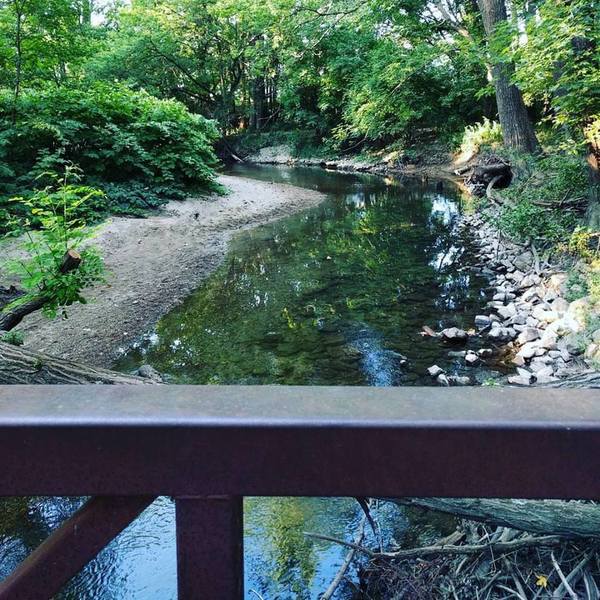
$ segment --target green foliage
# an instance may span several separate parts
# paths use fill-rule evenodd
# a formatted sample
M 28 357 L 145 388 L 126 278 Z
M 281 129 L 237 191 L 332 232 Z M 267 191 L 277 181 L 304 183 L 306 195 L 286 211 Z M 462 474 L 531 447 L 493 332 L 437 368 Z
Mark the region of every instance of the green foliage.
M 579 270 L 571 270 L 569 273 L 566 283 L 565 282 L 566 290 L 565 299 L 570 302 L 579 299 L 588 295 L 589 289 L 587 279 Z
M 14 330 L 2 333 L 0 336 L 0 341 L 16 346 L 22 346 L 24 343 L 24 335 L 22 331 L 18 330 Z
M 493 147 L 502 143 L 502 131 L 498 122 L 490 120 L 484 117 L 483 122 L 465 127 L 464 132 L 460 146 L 460 152 L 466 155 L 475 156 L 483 147 Z
M 574 224 L 574 220 L 571 216 L 552 211 L 548 211 L 535 205 L 530 199 L 518 200 L 515 205 L 502 207 L 498 219 L 498 226 L 511 237 L 524 242 L 531 239 L 547 242 L 558 242 L 566 238 Z
M 588 261 L 593 261 L 600 258 L 600 233 L 592 230 L 586 227 L 578 226 L 572 233 L 568 243 L 568 250 L 573 254 Z
M 42 295 L 46 300 L 42 310 L 49 317 L 55 317 L 59 310 L 76 302 L 87 303 L 81 292 L 102 279 L 104 269 L 102 261 L 96 249 L 85 243 L 94 233 L 86 227 L 85 216 L 89 214 L 89 206 L 103 195 L 101 191 L 77 184 L 77 170 L 68 166 L 63 177 L 49 172 L 46 177 L 53 180 L 53 184 L 36 191 L 30 198 L 16 198 L 12 201 L 22 203 L 27 215 L 23 219 L 22 228 L 27 231 L 23 247 L 29 258 L 9 262 L 9 270 L 20 277 L 21 284 L 28 293 L 7 306 L 5 310 Z M 61 268 L 66 253 L 71 250 L 77 250 L 82 260 L 77 268 L 66 270 Z M 40 231 L 29 232 L 34 223 Z
M 17 104 L 17 120 L 13 123 L 13 100 L 9 93 L 0 94 L 0 166 L 0 194 L 8 195 L 31 187 L 40 175 L 49 170 L 61 171 L 68 162 L 77 162 L 90 184 L 103 186 L 107 181 L 105 198 L 89 206 L 89 210 L 104 212 L 131 212 L 144 207 L 151 208 L 171 197 L 177 197 L 186 189 L 203 189 L 214 187 L 215 175 L 213 169 L 216 162 L 211 145 L 216 135 L 215 126 L 201 116 L 192 114 L 181 103 L 171 100 L 159 100 L 144 92 L 135 92 L 121 85 L 96 83 L 88 87 L 48 87 L 42 90 L 28 90 L 22 94 Z M 0 208 L 7 210 L 6 201 Z
M 576 157 L 556 155 L 543 158 L 522 158 L 517 163 L 518 179 L 503 194 L 505 202 L 500 211 L 498 222 L 499 227 L 509 235 L 521 241 L 531 240 L 541 240 L 552 243 L 567 242 L 578 223 L 576 214 L 566 208 L 565 201 L 572 202 L 577 199 L 584 200 L 587 193 L 587 176 L 583 162 Z
M 512 57 L 517 67 L 514 77 L 529 101 L 538 100 L 547 106 L 547 118 L 564 136 L 565 148 L 574 149 L 584 142 L 584 128 L 590 125 L 600 112 L 600 60 L 598 50 L 600 42 L 600 29 L 598 25 L 598 5 L 588 0 L 574 0 L 570 2 L 558 2 L 547 0 L 538 4 L 535 11 L 522 11 L 526 21 L 526 39 L 521 36 L 519 44 L 505 44 L 504 54 Z

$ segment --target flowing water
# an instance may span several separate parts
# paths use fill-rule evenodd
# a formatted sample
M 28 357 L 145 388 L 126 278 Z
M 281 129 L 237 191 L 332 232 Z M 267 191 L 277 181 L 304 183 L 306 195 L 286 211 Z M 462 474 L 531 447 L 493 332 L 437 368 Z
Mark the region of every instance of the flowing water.
M 475 315 L 483 309 L 487 281 L 470 268 L 476 261 L 468 240 L 460 237 L 455 220 L 464 208 L 460 192 L 451 186 L 303 168 L 237 167 L 233 174 L 318 189 L 328 196 L 320 206 L 236 236 L 222 267 L 123 356 L 116 367 L 126 372 L 149 363 L 175 383 L 220 384 L 431 385 L 426 369 L 436 363 L 450 374 L 468 375 L 475 384 L 498 377 L 502 368 L 493 361 L 470 369 L 437 340 L 419 335 L 423 324 L 437 330 L 451 325 L 471 329 Z M 250 498 L 245 501 L 245 586 L 247 598 L 280 599 L 317 598 L 334 576 L 346 553 L 338 545 L 309 539 L 302 532 L 313 531 L 351 540 L 361 519 L 361 510 L 354 499 Z M 160 498 L 69 584 L 60 599 L 165 600 L 176 598 L 174 508 L 170 499 Z M 5 575 L 57 524 L 78 506 L 81 500 L 55 498 L 4 501 L 0 531 L 0 576 Z M 454 528 L 451 518 L 437 520 L 384 503 L 374 510 L 383 542 L 404 544 L 428 540 Z M 337 598 L 352 598 L 354 591 L 350 583 L 339 588 Z M 376 543 L 375 534 L 367 530 L 367 545 Z M 478 348 L 476 337 L 469 347 Z

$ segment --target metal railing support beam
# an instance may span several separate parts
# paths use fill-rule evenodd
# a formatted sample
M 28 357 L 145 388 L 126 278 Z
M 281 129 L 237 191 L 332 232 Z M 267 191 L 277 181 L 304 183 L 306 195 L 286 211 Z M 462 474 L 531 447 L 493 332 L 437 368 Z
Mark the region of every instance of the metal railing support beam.
M 75 575 L 138 516 L 155 498 L 151 496 L 116 497 L 94 497 L 58 528 L 15 569 L 4 581 L 0 582 L 0 600 L 12 600 L 51 599 Z
M 177 560 L 178 570 L 178 600 L 241 600 L 243 596 L 243 499 L 238 496 L 210 496 L 206 497 L 176 497 Z

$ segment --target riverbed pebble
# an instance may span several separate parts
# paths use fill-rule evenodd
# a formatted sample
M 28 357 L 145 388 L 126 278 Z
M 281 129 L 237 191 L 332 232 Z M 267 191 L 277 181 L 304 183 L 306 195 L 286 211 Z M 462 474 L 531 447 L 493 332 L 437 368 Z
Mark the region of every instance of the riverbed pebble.
M 456 327 L 452 327 L 442 330 L 440 333 L 441 339 L 445 341 L 451 343 L 465 343 L 468 339 L 469 336 L 467 332 L 463 330 Z
M 479 356 L 473 351 L 468 351 L 465 357 L 465 361 L 468 366 L 474 366 L 478 364 L 479 362 Z
M 437 365 L 433 365 L 427 369 L 429 375 L 434 378 L 437 378 L 444 373 L 443 369 Z
M 478 215 L 467 215 L 462 218 L 464 227 L 476 232 L 476 242 L 479 246 L 478 259 L 484 270 L 491 271 L 488 304 L 492 314 L 480 314 L 475 317 L 475 327 L 481 336 L 485 336 L 507 356 L 507 360 L 515 365 L 517 373 L 508 377 L 508 382 L 517 385 L 543 384 L 580 373 L 596 361 L 600 361 L 600 328 L 590 334 L 586 346 L 582 347 L 581 332 L 585 329 L 591 303 L 588 296 L 569 303 L 565 297 L 568 272 L 547 269 L 547 265 L 541 266 L 537 253 L 501 238 L 497 230 Z M 465 362 L 470 365 L 483 356 L 480 352 L 466 351 Z

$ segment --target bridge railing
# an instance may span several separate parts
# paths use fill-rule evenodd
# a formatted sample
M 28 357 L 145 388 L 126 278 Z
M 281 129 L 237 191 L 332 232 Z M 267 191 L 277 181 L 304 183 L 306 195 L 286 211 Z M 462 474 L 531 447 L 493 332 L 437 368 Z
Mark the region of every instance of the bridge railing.
M 91 496 L 90 500 L 35 550 L 0 586 L 0 599 L 50 598 L 159 495 L 173 496 L 176 503 L 178 598 L 220 600 L 242 598 L 243 566 L 242 498 L 248 496 L 474 497 L 600 499 L 600 390 L 492 388 L 404 388 L 237 386 L 0 386 L 0 496 Z

